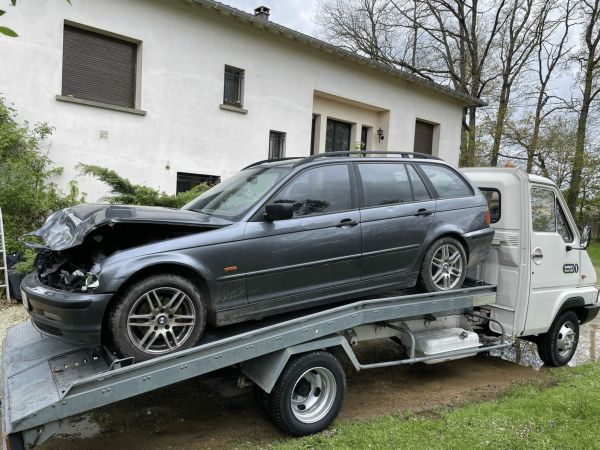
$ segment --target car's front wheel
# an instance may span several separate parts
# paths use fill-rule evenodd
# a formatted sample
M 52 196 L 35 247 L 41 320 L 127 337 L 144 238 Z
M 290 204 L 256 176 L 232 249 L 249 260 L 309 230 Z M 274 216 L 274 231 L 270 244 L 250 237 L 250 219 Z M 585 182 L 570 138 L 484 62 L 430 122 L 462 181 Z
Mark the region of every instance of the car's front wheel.
M 159 274 L 140 280 L 129 287 L 115 304 L 110 312 L 108 322 L 111 344 L 122 357 L 134 356 L 136 362 L 146 360 L 168 353 L 192 347 L 196 344 L 204 330 L 206 319 L 206 311 L 201 293 L 197 287 L 186 278 L 172 274 Z
M 449 237 L 445 237 L 434 242 L 425 254 L 419 275 L 419 287 L 429 292 L 444 291 L 460 288 L 464 281 L 466 275 L 467 263 L 467 259 L 465 251 L 461 243 L 456 239 Z

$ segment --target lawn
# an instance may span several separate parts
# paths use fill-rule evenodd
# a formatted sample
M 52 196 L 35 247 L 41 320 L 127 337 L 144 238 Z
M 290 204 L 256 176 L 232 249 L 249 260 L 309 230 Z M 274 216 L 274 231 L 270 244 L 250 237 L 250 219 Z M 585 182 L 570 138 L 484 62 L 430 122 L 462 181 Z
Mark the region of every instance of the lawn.
M 323 433 L 300 439 L 290 439 L 268 447 L 281 450 L 306 449 L 341 449 L 345 448 L 406 449 L 600 449 L 600 436 L 597 432 L 600 414 L 600 362 L 575 368 L 549 369 L 558 383 L 550 387 L 542 388 L 527 385 L 516 387 L 496 400 L 449 410 L 441 410 L 425 415 L 391 415 L 367 422 L 338 425 Z
M 600 276 L 600 243 L 598 242 L 595 242 L 591 243 L 587 250 L 590 257 L 598 275 Z

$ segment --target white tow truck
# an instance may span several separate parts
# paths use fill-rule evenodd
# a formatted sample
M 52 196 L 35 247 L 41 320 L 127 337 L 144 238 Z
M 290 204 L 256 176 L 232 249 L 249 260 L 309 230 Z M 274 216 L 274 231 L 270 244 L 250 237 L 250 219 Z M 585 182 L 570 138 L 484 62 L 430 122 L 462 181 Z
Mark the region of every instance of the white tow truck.
M 270 417 L 285 430 L 295 435 L 314 433 L 327 427 L 337 416 L 343 404 L 346 381 L 340 358 L 346 358 L 358 370 L 422 362 L 435 363 L 511 346 L 514 336 L 537 342 L 541 359 L 549 365 L 564 366 L 572 357 L 578 344 L 579 326 L 593 319 L 600 308 L 595 272 L 586 250 L 589 239 L 589 227 L 580 235 L 559 190 L 551 181 L 514 169 L 475 168 L 464 171 L 488 199 L 491 221 L 496 233 L 489 255 L 482 263 L 470 269 L 468 279 L 461 289 L 436 293 L 415 293 L 399 292 L 214 330 L 197 347 L 138 363 L 129 358 L 118 359 L 106 349 L 77 348 L 56 338 L 42 335 L 28 322 L 10 328 L 3 343 L 2 368 L 3 447 L 14 450 L 35 448 L 57 432 L 64 418 L 232 365 L 240 368 L 240 375 L 261 390 Z M 352 348 L 367 340 L 390 338 L 399 343 L 398 359 L 365 364 L 358 360 Z

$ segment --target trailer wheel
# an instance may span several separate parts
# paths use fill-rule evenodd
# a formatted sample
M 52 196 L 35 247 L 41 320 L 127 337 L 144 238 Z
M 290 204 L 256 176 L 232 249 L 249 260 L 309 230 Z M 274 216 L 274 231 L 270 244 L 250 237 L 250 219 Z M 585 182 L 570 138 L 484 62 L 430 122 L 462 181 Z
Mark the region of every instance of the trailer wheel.
M 538 352 L 540 357 L 545 364 L 556 367 L 565 365 L 571 360 L 577 348 L 579 337 L 579 321 L 577 315 L 572 311 L 567 311 L 556 318 L 548 332 L 539 336 L 537 342 Z
M 274 422 L 281 428 L 293 435 L 300 436 L 318 432 L 330 425 L 337 416 L 341 408 L 345 396 L 346 382 L 345 374 L 339 360 L 330 353 L 325 351 L 318 351 L 301 355 L 290 360 L 280 376 L 269 397 L 269 413 Z

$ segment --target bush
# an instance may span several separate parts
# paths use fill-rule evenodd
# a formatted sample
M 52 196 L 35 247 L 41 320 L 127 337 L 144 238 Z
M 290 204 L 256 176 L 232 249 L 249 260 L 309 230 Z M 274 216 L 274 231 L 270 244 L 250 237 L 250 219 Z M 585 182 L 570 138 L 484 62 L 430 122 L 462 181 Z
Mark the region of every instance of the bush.
M 0 205 L 3 214 L 7 252 L 23 251 L 23 247 L 17 241 L 18 237 L 41 226 L 50 212 L 81 202 L 85 198 L 80 194 L 75 182 L 71 182 L 71 190 L 66 196 L 52 180 L 53 176 L 61 173 L 61 168 L 54 166 L 48 157 L 47 153 L 40 149 L 41 144 L 52 134 L 53 128 L 46 123 L 39 123 L 32 126 L 26 121 L 19 123 L 16 116 L 16 110 L 6 102 L 6 98 L 0 97 Z
M 172 195 L 167 194 L 146 186 L 134 184 L 119 175 L 114 171 L 100 166 L 94 165 L 81 164 L 77 167 L 82 175 L 90 175 L 95 177 L 108 185 L 110 189 L 110 194 L 103 199 L 111 203 L 137 205 L 158 206 L 180 208 L 208 189 L 210 187 L 205 184 L 198 185 L 188 191 Z

